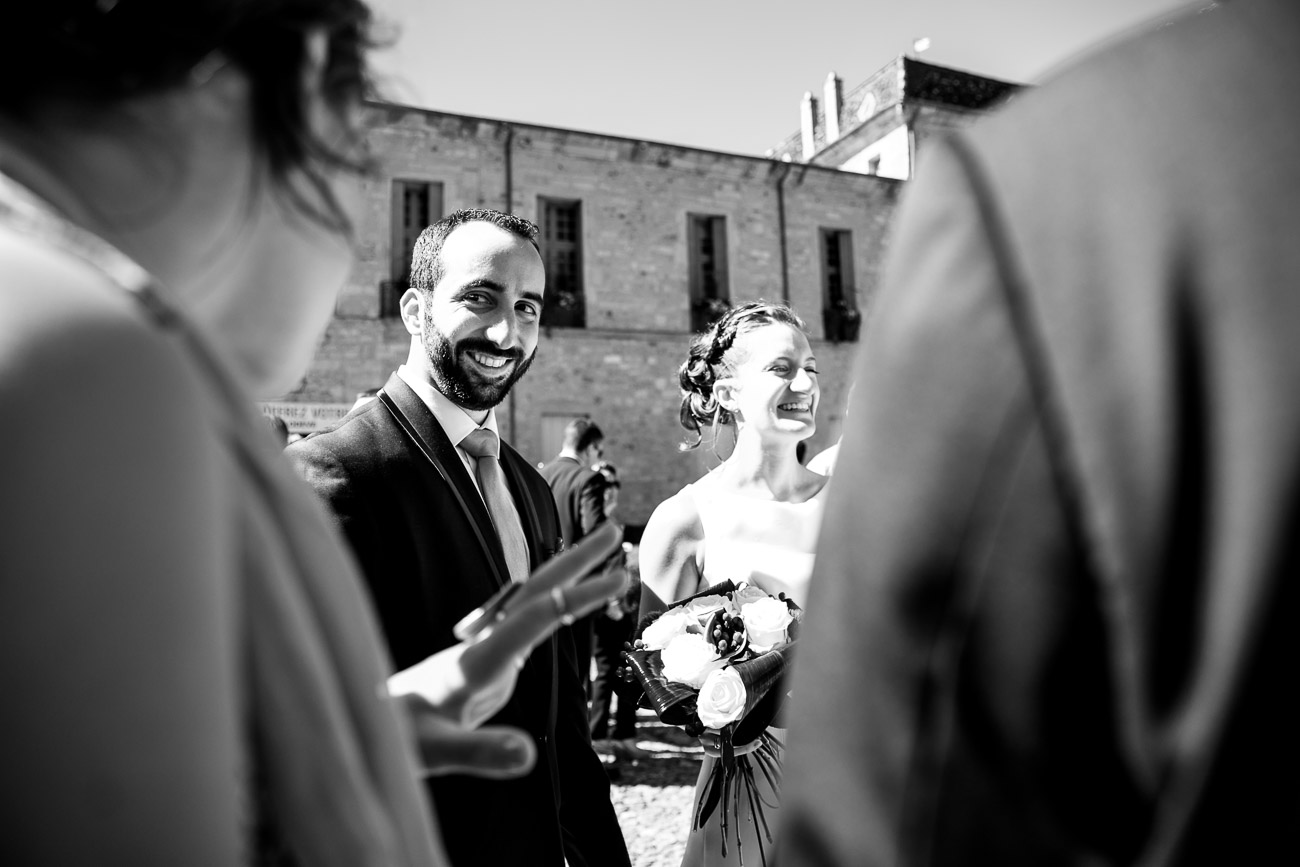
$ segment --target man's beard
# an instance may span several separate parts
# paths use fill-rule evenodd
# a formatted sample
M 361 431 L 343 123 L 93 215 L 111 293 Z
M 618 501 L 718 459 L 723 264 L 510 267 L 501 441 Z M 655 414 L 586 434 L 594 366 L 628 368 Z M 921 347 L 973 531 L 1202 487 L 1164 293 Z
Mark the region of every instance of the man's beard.
M 490 410 L 502 402 L 516 381 L 524 375 L 532 363 L 535 353 L 525 358 L 521 349 L 502 350 L 486 339 L 478 338 L 466 338 L 453 345 L 436 327 L 426 314 L 424 322 L 423 341 L 434 385 L 443 394 L 463 409 L 474 411 Z M 514 365 L 512 372 L 505 380 L 484 381 L 477 374 L 462 366 L 461 359 L 467 351 L 474 351 L 497 357 L 509 356 Z

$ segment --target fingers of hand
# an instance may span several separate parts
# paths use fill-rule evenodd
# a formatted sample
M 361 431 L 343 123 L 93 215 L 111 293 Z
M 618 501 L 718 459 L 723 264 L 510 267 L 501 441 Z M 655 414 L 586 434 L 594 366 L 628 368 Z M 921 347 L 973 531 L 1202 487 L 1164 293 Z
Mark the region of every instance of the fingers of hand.
M 478 685 L 466 682 L 470 679 L 466 673 L 464 659 L 468 646 L 464 644 L 458 644 L 447 648 L 406 669 L 390 676 L 387 683 L 389 694 L 395 696 L 417 695 L 449 719 L 459 719 L 465 701 Z
M 626 588 L 629 581 L 628 573 L 620 564 L 607 569 L 597 576 L 565 589 L 564 596 L 568 606 L 569 613 L 578 618 L 604 606 L 609 598 L 621 594 Z
M 468 728 L 476 728 L 498 712 L 508 701 L 515 688 L 517 669 L 509 665 L 506 670 L 497 676 L 490 682 L 479 686 L 464 704 L 460 717 L 461 724 Z
M 461 660 L 465 677 L 472 683 L 486 682 L 514 667 L 514 660 L 527 656 L 535 646 L 545 639 L 558 627 L 565 612 L 559 610 L 549 592 L 518 604 L 492 629 L 491 633 L 466 650 Z M 577 619 L 601 606 L 609 596 L 619 593 L 628 580 L 625 569 L 619 567 L 609 569 L 601 575 L 564 590 L 562 596 L 568 613 Z
M 570 549 L 548 561 L 532 574 L 517 597 L 514 604 L 519 604 L 533 597 L 548 595 L 552 587 L 569 585 L 578 581 L 605 561 L 620 548 L 623 531 L 621 526 L 607 521 Z
M 508 615 L 494 626 L 490 633 L 468 648 L 461 660 L 465 676 L 471 683 L 485 683 L 494 679 L 504 672 L 516 670 L 515 661 L 527 656 L 533 648 L 553 632 L 559 622 L 550 595 L 534 598 L 513 608 Z
M 526 775 L 536 762 L 537 752 L 532 739 L 522 730 L 502 727 L 492 727 L 474 731 L 463 728 L 435 713 L 419 715 L 414 719 L 420 753 L 426 774 L 439 775 L 462 773 L 493 779 L 509 779 Z

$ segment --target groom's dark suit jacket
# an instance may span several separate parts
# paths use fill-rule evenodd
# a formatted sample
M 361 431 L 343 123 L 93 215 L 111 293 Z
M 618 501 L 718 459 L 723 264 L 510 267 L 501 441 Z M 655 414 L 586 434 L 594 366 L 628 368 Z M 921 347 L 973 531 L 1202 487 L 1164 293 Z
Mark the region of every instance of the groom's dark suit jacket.
M 334 430 L 297 442 L 286 451 L 302 475 L 330 507 L 358 559 L 398 671 L 455 643 L 451 627 L 509 580 L 504 554 L 480 495 L 453 446 L 428 408 L 403 380 L 393 374 L 383 391 L 413 428 L 408 434 L 382 397 L 351 412 Z M 530 655 L 509 703 L 488 724 L 517 726 L 534 735 L 539 755 L 536 768 L 524 779 L 494 782 L 461 775 L 431 778 L 428 786 L 449 857 L 455 865 L 563 865 L 566 855 L 571 865 L 627 865 L 629 857 L 609 797 L 609 781 L 589 743 L 583 692 L 578 683 L 571 642 L 551 638 Z M 501 464 L 522 521 L 533 569 L 556 552 L 561 537 L 550 489 L 528 463 L 502 441 Z

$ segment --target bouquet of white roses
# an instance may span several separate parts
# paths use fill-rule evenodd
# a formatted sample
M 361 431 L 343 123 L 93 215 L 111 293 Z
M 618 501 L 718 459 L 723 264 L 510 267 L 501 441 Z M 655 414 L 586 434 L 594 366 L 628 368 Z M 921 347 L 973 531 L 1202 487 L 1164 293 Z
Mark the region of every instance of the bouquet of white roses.
M 623 654 L 628 676 L 642 686 L 647 703 L 663 721 L 699 738 L 707 729 L 717 733 L 719 759 L 694 811 L 693 827 L 699 828 L 720 805 L 724 856 L 726 852 L 728 820 L 747 806 L 761 833 L 759 843 L 763 862 L 762 836 L 772 839 L 763 815 L 764 799 L 755 784 L 755 772 L 765 776 L 770 791 L 777 789 L 781 743 L 766 732 L 780 706 L 783 690 L 777 688 L 789 664 L 804 612 L 783 594 L 775 598 L 754 584 L 727 581 L 678 602 L 659 615 L 646 618 L 631 648 Z

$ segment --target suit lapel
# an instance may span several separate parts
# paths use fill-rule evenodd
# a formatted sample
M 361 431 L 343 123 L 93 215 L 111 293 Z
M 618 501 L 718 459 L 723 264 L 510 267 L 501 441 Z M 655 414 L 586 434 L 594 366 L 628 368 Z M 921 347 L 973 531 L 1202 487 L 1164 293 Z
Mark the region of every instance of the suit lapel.
M 391 400 L 390 410 L 395 407 L 400 415 L 396 420 L 416 446 L 433 465 L 447 485 L 457 503 L 475 529 L 475 534 L 491 569 L 497 586 L 503 586 L 509 581 L 504 552 L 482 498 L 456 450 L 427 406 L 401 378 L 394 373 L 382 389 Z
M 542 546 L 545 541 L 534 501 L 530 495 L 520 468 L 524 460 L 502 439 L 501 444 L 501 462 L 505 476 L 522 522 L 529 549 L 531 569 L 536 569 L 552 552 L 543 550 Z

